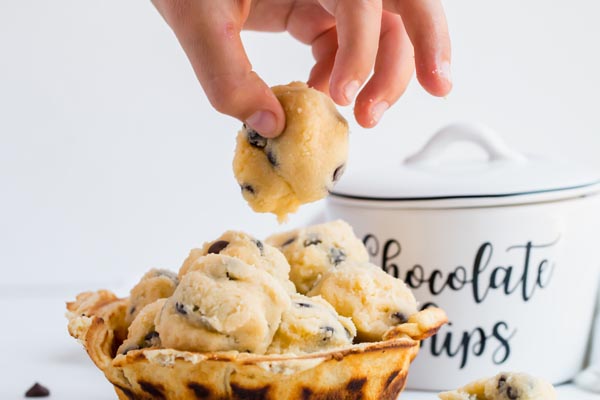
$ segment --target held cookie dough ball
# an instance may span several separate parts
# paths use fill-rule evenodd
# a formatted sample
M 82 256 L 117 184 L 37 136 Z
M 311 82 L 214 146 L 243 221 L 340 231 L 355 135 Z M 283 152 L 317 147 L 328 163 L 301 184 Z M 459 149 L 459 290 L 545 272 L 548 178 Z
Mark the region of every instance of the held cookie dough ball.
M 280 281 L 291 294 L 295 291 L 294 287 L 289 278 L 290 267 L 288 262 L 284 256 L 278 249 L 259 240 L 243 232 L 231 231 L 227 231 L 217 239 L 213 241 L 205 243 L 201 249 L 193 249 L 183 264 L 179 272 L 180 279 L 185 275 L 194 263 L 201 257 L 210 254 L 221 254 L 237 258 L 247 263 L 267 272 Z
M 295 212 L 301 204 L 318 200 L 324 197 L 343 173 L 348 155 L 348 124 L 336 109 L 332 101 L 324 94 L 300 82 L 294 82 L 288 85 L 272 87 L 273 91 L 282 105 L 286 116 L 286 127 L 281 135 L 273 139 L 266 139 L 245 125 L 238 135 L 236 152 L 233 163 L 234 174 L 242 190 L 242 194 L 254 211 L 275 213 L 280 221 L 285 220 L 287 214 Z
M 308 296 L 320 295 L 334 307 L 339 314 L 351 318 L 356 326 L 358 339 L 362 341 L 380 341 L 387 330 L 408 320 L 409 316 L 417 312 L 417 303 L 410 289 L 400 280 L 388 274 L 375 265 L 368 263 L 345 263 L 328 271 L 308 294 Z
M 127 339 L 122 343 L 117 352 L 119 354 L 125 354 L 130 351 L 151 347 L 160 347 L 161 343 L 159 335 L 156 331 L 155 326 L 155 319 L 162 309 L 167 300 L 163 298 L 147 305 L 141 309 L 129 327 Z
M 556 400 L 557 396 L 555 390 L 552 385 L 539 378 L 536 378 L 524 373 L 501 373 L 492 378 L 479 380 L 465 386 L 455 391 L 440 393 L 439 398 L 443 400 Z
M 290 278 L 300 293 L 306 294 L 314 285 L 317 280 L 327 271 L 345 261 L 368 262 L 369 256 L 364 245 L 355 235 L 351 226 L 342 220 L 338 220 L 270 236 L 266 241 L 281 250 L 291 265 Z
M 211 254 L 197 260 L 183 277 L 178 287 L 157 318 L 156 327 L 164 347 L 182 350 L 206 352 L 234 350 L 261 354 L 265 352 L 279 326 L 283 312 L 291 305 L 289 295 L 278 281 L 267 273 L 236 258 L 222 255 Z
M 176 274 L 171 271 L 160 269 L 150 269 L 142 278 L 130 292 L 126 322 L 131 323 L 136 317 L 139 312 L 147 305 L 154 302 L 158 299 L 170 297 L 173 293 L 178 284 L 178 278 Z
M 310 298 L 296 293 L 291 299 L 293 305 L 283 313 L 282 320 L 267 353 L 291 353 L 300 354 L 321 351 L 351 345 L 356 333 L 356 329 L 350 318 L 340 316 L 331 305 L 319 296 Z

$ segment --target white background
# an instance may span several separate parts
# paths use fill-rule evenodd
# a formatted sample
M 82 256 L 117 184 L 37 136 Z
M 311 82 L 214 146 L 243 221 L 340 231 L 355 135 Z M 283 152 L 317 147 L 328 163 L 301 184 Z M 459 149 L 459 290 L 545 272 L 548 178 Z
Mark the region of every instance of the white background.
M 306 207 L 284 227 L 279 227 L 273 216 L 253 214 L 243 201 L 231 171 L 235 132 L 241 123 L 212 111 L 174 37 L 148 1 L 1 0 L 0 13 L 0 298 L 10 332 L 3 325 L 1 337 L 12 345 L 0 368 L 14 370 L 9 387 L 0 390 L 1 398 L 14 398 L 35 379 L 46 379 L 63 398 L 110 397 L 110 386 L 90 367 L 84 374 L 78 365 L 90 366 L 75 342 L 65 336 L 62 301 L 85 289 L 108 287 L 122 291 L 150 266 L 177 269 L 190 248 L 217 236 L 226 229 L 242 229 L 259 236 L 311 220 L 323 207 L 318 203 Z M 351 163 L 358 166 L 383 160 L 399 160 L 413 152 L 441 125 L 458 120 L 481 121 L 499 130 L 510 144 L 522 151 L 576 159 L 600 169 L 600 123 L 597 92 L 600 87 L 599 2 L 579 0 L 569 2 L 454 0 L 445 2 L 452 35 L 454 90 L 446 99 L 432 98 L 414 82 L 400 102 L 387 113 L 379 127 L 368 132 L 352 123 Z M 306 79 L 312 64 L 310 50 L 283 34 L 247 33 L 243 37 L 255 68 L 270 85 Z M 43 312 L 48 323 L 24 317 L 20 310 Z M 350 118 L 350 107 L 343 113 Z

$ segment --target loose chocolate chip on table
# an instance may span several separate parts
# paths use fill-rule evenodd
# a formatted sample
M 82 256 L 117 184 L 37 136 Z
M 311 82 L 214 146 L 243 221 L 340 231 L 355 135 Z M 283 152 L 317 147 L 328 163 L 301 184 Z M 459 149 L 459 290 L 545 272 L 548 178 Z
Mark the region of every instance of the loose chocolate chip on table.
M 177 312 L 183 315 L 187 315 L 187 310 L 186 312 L 185 307 L 182 303 L 176 302 L 175 307 Z
M 404 314 L 400 312 L 396 312 L 391 315 L 392 319 L 396 320 L 399 324 L 405 323 L 409 320 L 408 319 L 405 314 Z
M 329 252 L 329 257 L 330 263 L 336 266 L 345 260 L 346 260 L 346 253 L 341 249 L 334 247 L 332 247 Z
M 333 174 L 333 182 L 337 182 L 342 175 L 343 175 L 345 168 L 345 164 L 342 164 L 336 168 Z
M 215 242 L 209 247 L 208 251 L 208 254 L 218 254 L 229 245 L 229 241 L 220 240 Z
M 253 186 L 249 184 L 242 184 L 244 185 L 240 185 L 242 191 L 246 191 L 252 194 L 255 194 L 255 190 Z
M 322 243 L 322 241 L 318 236 L 314 235 L 309 235 L 307 239 L 305 239 L 303 243 L 304 247 L 307 247 L 313 245 L 317 245 L 321 243 Z
M 278 161 L 276 157 L 272 151 L 267 151 L 267 156 L 268 160 L 273 167 L 277 167 L 278 165 Z
M 252 129 L 248 129 L 247 132 L 247 137 L 248 143 L 254 147 L 259 148 L 265 148 L 267 144 L 267 138 L 263 137 L 254 130 Z
M 46 397 L 50 395 L 50 391 L 47 388 L 36 382 L 25 394 L 25 397 Z

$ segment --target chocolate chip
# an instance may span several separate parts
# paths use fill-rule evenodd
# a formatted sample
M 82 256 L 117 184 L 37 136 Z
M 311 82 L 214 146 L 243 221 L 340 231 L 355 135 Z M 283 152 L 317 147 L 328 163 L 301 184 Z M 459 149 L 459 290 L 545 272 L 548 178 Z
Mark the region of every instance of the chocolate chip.
M 184 305 L 182 303 L 176 302 L 175 307 L 177 312 L 183 315 L 187 315 L 187 312 Z
M 335 331 L 335 329 L 334 328 L 329 326 L 319 328 L 324 332 L 323 334 L 324 336 L 322 340 L 325 341 L 326 341 L 330 340 L 333 335 Z
M 129 314 L 132 315 L 135 313 L 136 309 L 136 307 L 134 306 L 132 306 L 129 311 Z
M 333 182 L 337 182 L 342 175 L 343 175 L 345 168 L 345 164 L 342 164 L 336 168 L 333 174 Z
M 276 157 L 273 152 L 269 150 L 268 152 L 267 150 L 267 157 L 269 162 L 273 167 L 277 167 L 278 165 L 278 161 Z
M 220 240 L 215 242 L 208 248 L 207 254 L 218 254 L 229 245 L 229 241 Z
M 229 273 L 229 271 L 226 271 L 226 276 L 228 279 L 229 280 L 233 281 L 237 281 L 238 279 Z
M 145 341 L 150 341 L 159 337 L 159 333 L 155 331 L 151 331 L 151 332 L 147 334 L 144 338 Z
M 304 247 L 307 247 L 313 245 L 317 245 L 322 243 L 322 240 L 316 235 L 313 234 L 309 235 L 307 239 L 305 239 L 303 243 Z
M 336 266 L 342 262 L 347 259 L 346 253 L 341 249 L 334 247 L 332 247 L 329 251 L 329 259 L 330 263 Z
M 249 144 L 254 147 L 259 148 L 265 148 L 267 144 L 267 138 L 263 137 L 254 130 L 252 129 L 247 129 L 247 139 Z
M 505 385 L 507 378 L 505 375 L 501 375 L 498 380 L 497 387 L 497 389 L 499 389 L 503 387 Z
M 519 399 L 519 391 L 513 387 L 512 386 L 508 386 L 506 392 L 508 398 L 512 400 L 516 400 Z
M 249 184 L 243 184 L 241 185 L 240 186 L 242 191 L 247 191 L 248 193 L 255 194 L 255 190 L 253 186 Z
M 263 245 L 262 241 L 255 239 L 254 242 L 258 248 L 261 256 L 264 256 L 264 243 Z
M 193 312 L 198 312 L 200 308 L 199 307 L 198 305 L 193 305 Z
M 280 245 L 280 247 L 284 247 L 289 245 L 295 241 L 296 239 L 296 237 L 292 237 L 290 238 Z
M 396 320 L 400 324 L 406 323 L 408 320 L 408 319 L 404 313 L 400 312 L 396 312 L 391 315 L 392 319 Z
M 49 389 L 36 382 L 25 394 L 25 397 L 47 397 L 51 394 L 50 393 Z
M 303 308 L 312 308 L 312 305 L 308 303 L 302 302 L 297 302 L 295 303 L 298 307 Z

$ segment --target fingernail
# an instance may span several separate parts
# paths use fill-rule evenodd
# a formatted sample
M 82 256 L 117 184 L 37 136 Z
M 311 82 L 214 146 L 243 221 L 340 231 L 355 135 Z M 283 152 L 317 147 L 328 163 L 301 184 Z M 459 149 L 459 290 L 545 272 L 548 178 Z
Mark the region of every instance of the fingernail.
M 440 65 L 438 71 L 438 75 L 443 78 L 447 80 L 448 82 L 452 82 L 451 69 L 450 63 L 446 61 L 443 61 Z
M 379 122 L 383 115 L 388 109 L 389 108 L 389 104 L 385 101 L 381 101 L 375 105 L 371 108 L 371 113 L 373 124 L 375 124 Z
M 267 137 L 271 137 L 275 134 L 276 126 L 276 120 L 275 116 L 272 112 L 268 111 L 258 111 L 253 114 L 246 120 L 246 124 L 263 136 Z
M 348 102 L 352 102 L 354 99 L 360 87 L 360 82 L 356 80 L 352 80 L 354 81 L 348 82 L 344 88 L 344 95 L 345 97 Z

